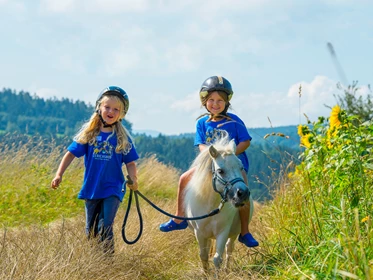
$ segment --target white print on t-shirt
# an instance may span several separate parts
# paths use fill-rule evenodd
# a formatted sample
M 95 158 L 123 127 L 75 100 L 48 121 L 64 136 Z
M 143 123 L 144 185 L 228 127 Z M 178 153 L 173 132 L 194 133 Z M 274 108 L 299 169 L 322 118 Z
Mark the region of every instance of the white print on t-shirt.
M 111 142 L 106 141 L 100 142 L 96 141 L 96 142 L 94 145 L 94 149 L 93 158 L 94 158 L 98 160 L 110 160 L 112 157 L 112 155 L 114 148 L 110 143 Z

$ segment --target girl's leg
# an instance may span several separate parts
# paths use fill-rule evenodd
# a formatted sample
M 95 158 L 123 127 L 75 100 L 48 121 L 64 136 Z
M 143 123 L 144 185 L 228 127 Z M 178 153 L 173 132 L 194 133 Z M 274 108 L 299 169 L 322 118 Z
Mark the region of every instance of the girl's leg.
M 101 236 L 101 241 L 104 242 L 104 250 L 113 254 L 114 250 L 114 239 L 113 228 L 114 220 L 116 216 L 120 203 L 119 197 L 114 196 L 110 196 L 110 197 L 103 199 L 101 211 L 100 216 L 100 220 L 99 225 Z
M 249 226 L 250 208 L 250 202 L 247 202 L 244 206 L 239 209 L 239 213 L 241 221 L 241 234 L 242 236 L 249 232 Z M 242 173 L 245 183 L 248 187 L 248 180 L 246 172 L 243 169 Z
M 85 202 L 86 225 L 85 231 L 88 238 L 88 239 L 97 237 L 98 232 L 99 217 L 101 210 L 101 206 L 102 200 L 94 199 L 86 199 Z
M 184 191 L 192 176 L 195 170 L 195 168 L 192 168 L 182 174 L 179 180 L 178 190 L 177 197 L 177 210 L 175 215 L 178 216 L 183 217 L 185 216 L 184 205 Z M 182 222 L 183 220 L 178 219 L 174 219 L 175 222 L 178 223 Z
M 259 245 L 259 244 L 254 238 L 251 234 L 249 230 L 249 218 L 251 213 L 250 212 L 250 201 L 240 208 L 239 212 L 241 223 L 241 233 L 238 240 L 242 243 L 244 244 L 248 247 L 255 247 Z M 242 171 L 242 172 L 246 185 L 248 185 L 248 180 L 247 175 L 245 171 Z
M 192 175 L 193 175 L 195 168 L 192 168 L 182 174 L 179 180 L 177 198 L 177 208 L 176 213 L 175 215 L 179 217 L 184 217 L 185 216 L 184 205 L 184 192 L 186 187 L 190 180 Z M 186 221 L 181 219 L 170 219 L 169 221 L 160 225 L 160 230 L 164 232 L 167 232 L 175 230 L 180 230 L 185 229 L 188 225 Z

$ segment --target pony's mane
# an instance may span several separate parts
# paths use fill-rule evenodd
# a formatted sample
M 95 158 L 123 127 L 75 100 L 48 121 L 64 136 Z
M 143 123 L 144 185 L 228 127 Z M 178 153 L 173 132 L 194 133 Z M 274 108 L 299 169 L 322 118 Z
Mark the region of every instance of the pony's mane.
M 190 184 L 195 190 L 195 191 L 199 196 L 204 197 L 209 196 L 213 190 L 211 186 L 212 176 L 212 159 L 209 153 L 209 148 L 207 147 L 196 157 L 191 166 L 191 167 L 196 169 L 191 179 Z M 223 156 L 236 153 L 229 144 L 230 142 L 235 140 L 230 140 L 228 132 L 221 137 L 216 139 L 213 145 L 216 150 Z

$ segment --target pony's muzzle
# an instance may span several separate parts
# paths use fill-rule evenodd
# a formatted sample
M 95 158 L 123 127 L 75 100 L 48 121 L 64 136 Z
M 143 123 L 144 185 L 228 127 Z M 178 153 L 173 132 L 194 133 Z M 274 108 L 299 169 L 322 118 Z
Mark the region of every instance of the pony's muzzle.
M 248 188 L 245 186 L 242 186 L 238 187 L 232 188 L 231 199 L 232 202 L 235 207 L 241 207 L 245 205 L 249 200 L 250 196 L 250 192 Z

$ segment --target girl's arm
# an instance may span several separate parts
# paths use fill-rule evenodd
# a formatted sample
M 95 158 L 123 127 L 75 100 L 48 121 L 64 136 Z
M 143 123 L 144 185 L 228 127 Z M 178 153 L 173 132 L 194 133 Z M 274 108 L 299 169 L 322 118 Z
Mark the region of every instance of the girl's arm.
M 52 188 L 55 189 L 59 186 L 62 181 L 62 177 L 65 171 L 71 163 L 75 157 L 72 153 L 68 151 L 64 156 L 61 162 L 57 171 L 54 179 L 52 180 L 51 185 Z
M 137 174 L 137 169 L 135 161 L 133 161 L 128 163 L 127 162 L 126 167 L 128 175 L 134 183 L 130 185 L 127 181 L 127 183 L 128 187 L 133 190 L 136 191 L 138 189 Z
M 250 140 L 245 140 L 247 141 L 240 142 L 236 147 L 236 155 L 238 155 L 244 152 L 245 152 L 246 149 L 250 146 L 251 142 Z

